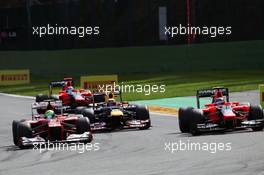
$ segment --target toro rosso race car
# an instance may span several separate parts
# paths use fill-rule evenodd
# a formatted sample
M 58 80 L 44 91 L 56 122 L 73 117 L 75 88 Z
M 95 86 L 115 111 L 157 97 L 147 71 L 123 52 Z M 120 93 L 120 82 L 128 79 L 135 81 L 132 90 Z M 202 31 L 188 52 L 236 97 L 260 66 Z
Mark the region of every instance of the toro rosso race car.
M 252 128 L 253 131 L 259 131 L 263 130 L 264 126 L 264 118 L 263 111 L 261 107 L 256 105 L 250 105 L 249 103 L 229 102 L 229 92 L 227 88 L 213 88 L 215 89 L 201 90 L 197 90 L 197 102 L 198 110 L 191 107 L 179 109 L 179 125 L 181 132 L 186 133 L 190 133 L 193 135 L 198 135 L 204 132 L 211 131 L 219 131 L 232 130 L 240 128 Z M 212 103 L 206 104 L 204 109 L 200 109 L 200 97 L 212 97 Z
M 91 103 L 91 99 L 92 93 L 88 90 L 81 89 L 79 90 L 73 88 L 73 82 L 72 78 L 64 78 L 64 80 L 62 81 L 51 82 L 49 86 L 49 95 L 39 94 L 36 97 L 36 102 L 41 102 L 45 100 L 50 99 L 61 100 L 63 104 L 63 106 L 67 106 L 67 112 L 71 112 L 74 109 L 79 106 L 87 106 Z M 62 89 L 60 90 L 58 95 L 53 95 L 52 92 L 54 87 L 59 87 Z
M 15 145 L 21 148 L 25 148 L 33 146 L 38 145 L 49 143 L 87 143 L 92 141 L 92 137 L 89 119 L 81 115 L 71 114 L 64 114 L 58 111 L 63 111 L 62 107 L 61 102 L 49 101 L 38 103 L 32 103 L 32 119 L 22 120 L 14 120 L 12 124 L 13 137 L 13 141 Z M 46 108 L 46 112 L 44 114 L 40 114 L 36 113 L 36 110 Z
M 90 107 L 79 107 L 75 110 L 77 114 L 82 114 L 86 117 L 88 117 L 91 123 L 91 130 L 95 131 L 102 130 L 109 130 L 109 131 L 117 129 L 133 128 L 146 129 L 150 128 L 151 122 L 148 108 L 146 106 L 129 104 L 128 102 L 123 102 L 122 97 L 120 92 L 116 93 L 110 93 L 107 95 L 103 93 L 93 93 L 93 104 L 90 105 Z M 120 96 L 120 102 L 116 101 L 115 97 Z

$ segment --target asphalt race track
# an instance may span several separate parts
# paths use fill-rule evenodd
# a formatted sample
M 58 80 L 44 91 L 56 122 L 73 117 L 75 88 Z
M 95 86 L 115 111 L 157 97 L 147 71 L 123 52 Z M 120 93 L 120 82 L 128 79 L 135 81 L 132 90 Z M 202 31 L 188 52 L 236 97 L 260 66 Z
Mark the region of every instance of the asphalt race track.
M 20 150 L 13 146 L 12 138 L 11 125 L 13 119 L 29 118 L 31 113 L 30 106 L 32 100 L 28 99 L 9 97 L 0 95 L 0 171 L 0 175 L 25 174 L 29 175 L 33 174 L 38 175 L 60 174 L 83 175 L 91 174 L 102 175 L 121 175 L 134 174 L 154 175 L 173 174 L 184 174 L 188 175 L 193 174 L 197 175 L 212 174 L 250 174 L 264 174 L 264 132 L 254 132 L 247 130 L 217 134 L 209 134 L 193 137 L 187 134 L 183 134 L 179 132 L 177 117 L 166 115 L 152 114 L 152 123 L 153 127 L 149 130 L 140 131 L 136 130 L 122 131 L 107 133 L 94 134 L 94 143 L 99 143 L 100 147 L 100 151 L 87 151 L 83 153 L 79 153 L 76 151 L 43 151 L 41 154 L 39 151 L 30 149 L 26 150 Z M 214 153 L 214 151 L 202 150 L 198 151 L 192 150 L 174 150 L 174 154 L 164 144 L 175 143 L 184 143 L 216 143 L 231 144 L 232 149 L 228 151 L 218 150 Z M 248 97 L 250 102 L 254 103 L 258 103 L 258 95 L 256 91 L 251 91 L 247 93 L 232 94 L 234 100 L 240 100 L 244 101 Z

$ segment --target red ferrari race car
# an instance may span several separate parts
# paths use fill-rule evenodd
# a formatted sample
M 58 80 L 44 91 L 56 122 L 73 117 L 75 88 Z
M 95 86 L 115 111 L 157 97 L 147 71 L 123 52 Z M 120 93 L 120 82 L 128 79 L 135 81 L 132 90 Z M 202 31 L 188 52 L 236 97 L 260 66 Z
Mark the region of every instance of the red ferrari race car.
M 52 143 L 70 143 L 74 142 L 81 143 L 87 143 L 92 141 L 92 137 L 89 119 L 82 115 L 72 114 L 63 114 L 58 111 L 63 111 L 62 107 L 61 102 L 56 102 L 47 101 L 39 103 L 32 103 L 32 119 L 24 120 L 14 120 L 12 124 L 13 137 L 13 141 L 15 145 L 21 148 L 27 148 L 32 146 L 46 144 L 47 142 Z M 37 114 L 35 110 L 42 109 L 46 108 L 46 112 L 43 114 Z
M 145 129 L 149 129 L 151 125 L 151 121 L 149 111 L 147 107 L 143 105 L 138 105 L 130 104 L 127 102 L 123 102 L 122 99 L 121 92 L 114 93 L 110 93 L 107 95 L 103 93 L 93 93 L 93 104 L 90 105 L 90 107 L 80 107 L 76 108 L 76 114 L 83 114 L 83 116 L 88 117 L 91 123 L 91 130 L 95 131 L 102 130 L 107 130 L 109 131 L 117 129 L 125 129 L 134 128 Z M 114 97 L 119 97 L 120 99 L 118 102 Z
M 41 102 L 45 100 L 50 99 L 61 100 L 63 104 L 63 106 L 67 106 L 67 112 L 73 112 L 74 109 L 78 106 L 87 106 L 91 103 L 91 99 L 92 93 L 88 90 L 81 89 L 79 90 L 73 88 L 73 82 L 72 78 L 64 78 L 64 80 L 63 81 L 51 82 L 49 86 L 49 95 L 39 94 L 36 97 L 36 102 Z M 52 92 L 54 87 L 61 87 L 61 90 L 58 95 L 53 95 Z
M 193 135 L 199 135 L 204 132 L 211 131 L 219 131 L 232 130 L 240 128 L 252 128 L 253 131 L 259 131 L 263 130 L 264 126 L 264 119 L 263 110 L 261 106 L 255 105 L 250 105 L 249 103 L 229 102 L 229 90 L 226 88 L 212 88 L 214 89 L 202 90 L 197 90 L 197 104 L 198 110 L 191 107 L 179 109 L 179 125 L 181 132 L 186 133 L 190 133 Z M 200 97 L 212 97 L 212 103 L 206 104 L 204 109 L 200 109 Z

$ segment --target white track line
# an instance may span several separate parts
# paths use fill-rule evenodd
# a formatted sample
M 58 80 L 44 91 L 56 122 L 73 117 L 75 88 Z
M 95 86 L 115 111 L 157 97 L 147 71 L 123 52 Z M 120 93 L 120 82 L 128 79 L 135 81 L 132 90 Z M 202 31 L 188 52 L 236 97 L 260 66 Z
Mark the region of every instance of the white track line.
M 35 98 L 36 97 L 28 96 L 16 95 L 12 94 L 0 93 L 1 96 L 5 96 L 10 97 L 19 98 L 30 99 L 34 100 Z
M 171 116 L 176 117 L 178 116 L 174 114 L 168 114 L 155 112 L 150 112 L 150 114 L 159 115 L 171 117 Z

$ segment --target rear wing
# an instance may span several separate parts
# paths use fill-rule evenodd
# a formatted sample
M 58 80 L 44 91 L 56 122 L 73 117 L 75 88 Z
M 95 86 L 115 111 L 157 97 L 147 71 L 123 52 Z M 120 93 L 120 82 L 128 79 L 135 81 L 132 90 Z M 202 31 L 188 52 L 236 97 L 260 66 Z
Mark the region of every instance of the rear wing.
M 57 108 L 59 109 L 63 107 L 62 101 L 58 100 L 48 99 L 50 100 L 46 100 L 42 102 L 35 102 L 31 104 L 31 108 L 34 109 L 47 109 L 48 107 L 48 110 L 51 105 L 53 108 Z
M 50 82 L 49 87 L 49 96 L 53 95 L 52 94 L 52 89 L 55 87 L 61 87 L 63 89 L 66 87 L 73 86 L 74 83 L 73 78 L 69 77 L 65 77 L 62 81 L 54 81 Z
M 61 87 L 62 89 L 66 86 L 66 82 L 64 81 L 53 81 L 55 82 L 51 82 L 49 85 L 49 96 L 53 95 L 52 94 L 52 89 L 55 87 Z
M 64 87 L 65 85 L 65 81 L 55 81 L 57 82 L 52 82 L 50 83 L 50 87 Z
M 119 89 L 118 91 L 108 92 L 109 93 L 101 92 L 97 92 L 93 93 L 93 103 L 97 103 L 106 102 L 107 100 L 107 99 L 111 98 L 115 98 L 115 97 L 119 96 L 120 100 L 120 102 L 123 102 L 122 95 L 121 91 Z M 111 96 L 112 94 L 112 97 Z
M 222 93 L 222 95 L 226 97 L 227 102 L 229 102 L 229 89 L 227 88 L 220 88 L 216 87 L 218 88 L 208 89 L 198 90 L 196 95 L 197 101 L 197 107 L 200 108 L 200 98 L 210 97 L 214 97 L 215 96 L 217 92 Z

